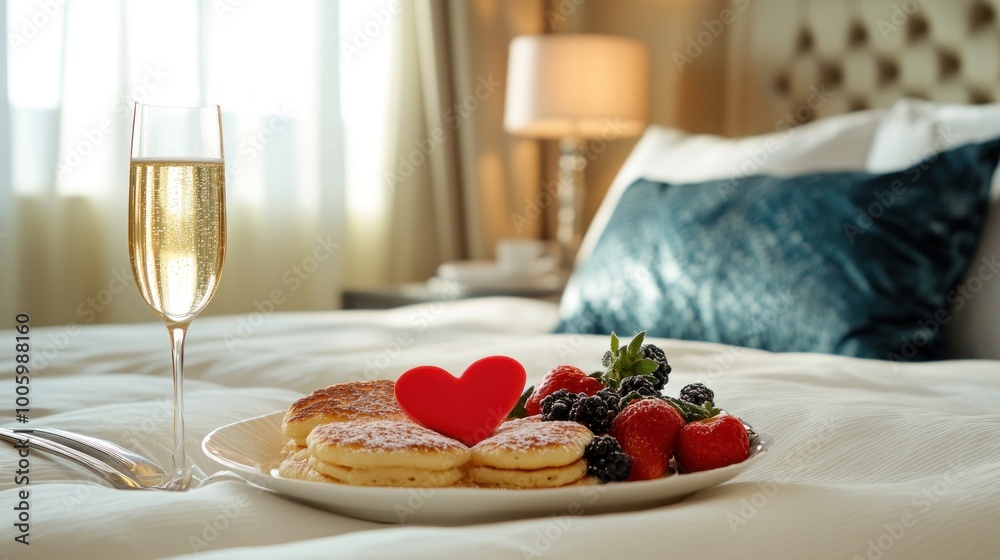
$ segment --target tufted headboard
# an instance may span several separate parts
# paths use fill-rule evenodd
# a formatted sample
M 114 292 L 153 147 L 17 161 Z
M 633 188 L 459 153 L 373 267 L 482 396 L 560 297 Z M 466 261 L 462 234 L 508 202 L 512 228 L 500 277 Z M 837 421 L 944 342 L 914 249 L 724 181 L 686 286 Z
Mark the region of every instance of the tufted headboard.
M 886 107 L 904 95 L 949 103 L 988 103 L 1000 100 L 1000 0 L 732 0 L 735 17 L 730 30 L 726 130 L 731 137 L 758 134 L 836 114 L 875 107 Z M 741 11 L 738 5 L 753 6 Z

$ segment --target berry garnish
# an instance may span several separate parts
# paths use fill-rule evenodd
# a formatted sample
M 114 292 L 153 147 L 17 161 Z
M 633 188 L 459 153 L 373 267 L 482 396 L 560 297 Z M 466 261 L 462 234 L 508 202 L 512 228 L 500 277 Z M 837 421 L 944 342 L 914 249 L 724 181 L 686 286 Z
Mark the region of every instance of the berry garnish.
M 645 359 L 651 360 L 659 366 L 651 374 L 655 379 L 654 388 L 658 391 L 662 389 L 668 382 L 672 368 L 669 364 L 663 350 L 657 346 L 652 344 L 646 344 L 641 347 Z
M 631 402 L 637 399 L 643 399 L 649 397 L 660 397 L 660 392 L 655 389 L 653 384 L 654 382 L 653 378 L 647 375 L 636 375 L 622 380 L 622 383 L 618 390 L 622 397 L 618 404 L 619 408 L 624 408 Z
M 714 392 L 702 383 L 694 383 L 685 386 L 680 392 L 680 399 L 698 406 L 703 406 L 707 403 L 714 405 Z
M 638 395 L 645 397 L 654 397 L 660 394 L 655 388 L 653 379 L 649 376 L 643 376 L 638 376 L 628 377 L 622 380 L 619 391 L 621 395 L 626 396 L 633 392 L 638 393 Z
M 615 438 L 606 435 L 604 436 L 597 436 L 586 446 L 583 457 L 587 465 L 587 473 L 596 477 L 605 483 L 623 481 L 629 478 L 631 470 L 631 462 Z
M 621 411 L 612 423 L 610 434 L 617 440 L 632 463 L 632 469 L 628 480 L 647 480 L 662 477 L 667 471 L 674 448 L 674 442 L 685 423 L 684 418 L 673 406 L 657 398 L 648 398 L 632 402 Z
M 715 392 L 701 383 L 691 383 L 680 389 L 679 398 L 661 394 L 673 369 L 661 347 L 644 342 L 646 331 L 638 332 L 627 344 L 622 344 L 615 333 L 611 333 L 610 350 L 604 352 L 601 362 L 605 369 L 588 376 L 578 368 L 566 365 L 556 367 L 545 375 L 539 385 L 527 388 L 514 415 L 542 414 L 542 421 L 572 421 L 586 427 L 596 435 L 584 452 L 588 473 L 603 482 L 647 480 L 663 477 L 670 469 L 670 460 L 675 458 L 678 472 L 698 472 L 744 461 L 749 455 L 750 440 L 755 436 L 751 428 L 735 417 L 715 407 Z
M 618 388 L 624 379 L 635 376 L 650 376 L 664 367 L 669 368 L 664 357 L 662 365 L 646 356 L 646 351 L 642 344 L 646 331 L 642 331 L 633 338 L 627 346 L 619 345 L 619 339 L 615 333 L 611 333 L 611 350 L 605 354 L 603 362 L 607 362 L 606 370 L 602 379 L 605 385 Z M 658 377 L 652 384 L 657 391 L 663 387 Z M 666 374 L 663 374 L 663 383 L 666 379 Z
M 595 395 L 593 396 L 582 396 L 574 403 L 569 414 L 569 420 L 583 425 L 595 434 L 601 434 L 607 432 L 610 428 L 612 422 L 616 415 L 617 411 L 610 409 L 604 399 L 600 396 Z
M 597 392 L 596 395 L 604 400 L 609 410 L 617 414 L 621 409 L 620 404 L 621 394 L 618 390 L 611 388 L 606 388 Z
M 747 458 L 749 453 L 749 436 L 743 424 L 738 418 L 709 405 L 709 410 L 715 412 L 715 416 L 689 423 L 682 428 L 677 438 L 675 453 L 678 466 L 681 472 L 695 472 L 718 468 L 741 462 Z
M 571 393 L 565 389 L 561 389 L 543 398 L 541 402 L 541 413 L 543 421 L 568 421 L 570 416 L 570 410 L 583 393 Z
M 526 415 L 530 416 L 540 414 L 541 410 L 540 403 L 545 397 L 561 389 L 565 389 L 571 393 L 583 393 L 589 396 L 595 394 L 606 386 L 597 379 L 587 376 L 583 371 L 576 367 L 568 365 L 560 365 L 546 373 L 540 383 L 533 388 L 532 392 L 526 400 L 524 408 Z

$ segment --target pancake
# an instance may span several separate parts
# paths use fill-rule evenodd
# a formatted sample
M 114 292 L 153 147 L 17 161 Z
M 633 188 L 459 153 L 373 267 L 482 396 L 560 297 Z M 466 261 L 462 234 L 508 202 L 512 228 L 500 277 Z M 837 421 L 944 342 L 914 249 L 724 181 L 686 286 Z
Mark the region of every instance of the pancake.
M 545 468 L 534 470 L 522 470 L 502 469 L 479 466 L 473 466 L 468 469 L 469 476 L 475 482 L 481 485 L 504 488 L 549 488 L 563 486 L 576 482 L 586 476 L 587 466 L 583 460 L 578 460 L 566 466 Z
M 303 480 L 318 482 L 337 482 L 337 481 L 314 470 L 309 463 L 310 456 L 307 448 L 301 448 L 300 450 L 288 456 L 283 460 L 278 469 L 278 474 L 284 478 Z
M 505 421 L 498 426 L 494 433 L 495 434 L 511 429 L 515 429 L 521 427 L 525 424 L 529 424 L 542 422 L 542 418 L 541 415 L 534 415 L 521 418 L 511 419 Z
M 478 488 L 483 487 L 470 479 L 466 471 L 464 476 L 450 487 L 453 488 Z
M 463 469 L 455 468 L 443 470 L 431 470 L 402 467 L 354 468 L 331 464 L 318 460 L 314 457 L 310 457 L 309 464 L 316 472 L 346 484 L 368 486 L 426 487 L 430 488 L 451 486 L 464 478 Z
M 299 446 L 294 439 L 290 439 L 285 445 L 278 456 L 283 460 L 301 450 L 306 449 L 304 446 Z
M 497 430 L 493 436 L 476 444 L 472 449 L 472 463 L 477 466 L 524 471 L 566 466 L 581 459 L 586 446 L 593 438 L 593 434 L 585 427 L 574 422 L 562 421 L 542 422 L 524 420 L 508 422 L 506 427 Z
M 444 471 L 462 466 L 469 460 L 470 450 L 460 442 L 411 422 L 379 420 L 375 421 L 351 421 L 326 424 L 317 427 L 306 437 L 310 455 L 323 462 L 346 467 L 357 468 L 404 467 L 416 469 Z
M 394 394 L 394 381 L 386 380 L 369 381 L 338 384 L 317 390 L 293 403 L 285 415 L 282 424 L 282 431 L 300 446 L 305 446 L 308 434 L 318 425 L 336 422 L 371 420 L 383 420 L 410 421 L 396 402 Z
M 565 487 L 588 486 L 598 485 L 603 484 L 598 477 L 589 475 L 587 475 L 574 482 L 565 485 Z

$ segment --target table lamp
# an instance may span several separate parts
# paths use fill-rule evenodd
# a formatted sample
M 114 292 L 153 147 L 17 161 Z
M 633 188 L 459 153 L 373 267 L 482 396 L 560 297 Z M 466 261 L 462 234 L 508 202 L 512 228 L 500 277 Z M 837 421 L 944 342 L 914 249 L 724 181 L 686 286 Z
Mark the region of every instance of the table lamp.
M 509 52 L 504 121 L 505 130 L 516 135 L 546 139 L 559 139 L 561 152 L 559 163 L 557 231 L 561 266 L 570 269 L 582 235 L 580 224 L 583 198 L 583 173 L 588 159 L 592 159 L 598 151 L 587 148 L 586 141 L 603 142 L 641 134 L 647 121 L 648 73 L 649 56 L 646 46 L 638 41 L 622 37 L 588 34 L 520 35 L 511 41 Z

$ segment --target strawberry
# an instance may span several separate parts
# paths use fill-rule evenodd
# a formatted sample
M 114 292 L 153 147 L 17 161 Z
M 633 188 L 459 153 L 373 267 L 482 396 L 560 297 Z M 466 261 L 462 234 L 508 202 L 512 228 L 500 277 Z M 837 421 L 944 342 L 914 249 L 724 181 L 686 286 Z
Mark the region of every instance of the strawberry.
M 678 466 L 681 472 L 697 472 L 722 467 L 741 462 L 749 456 L 749 436 L 743 424 L 738 418 L 720 410 L 716 415 L 706 419 L 693 421 L 684 426 L 678 437 L 675 453 Z
M 612 423 L 610 434 L 616 439 L 631 462 L 632 468 L 628 481 L 653 479 L 661 477 L 666 473 L 673 452 L 675 440 L 685 423 L 683 417 L 674 407 L 659 399 L 650 398 L 631 402 L 620 412 Z
M 525 411 L 528 416 L 536 415 L 541 413 L 540 403 L 543 398 L 561 389 L 565 389 L 571 393 L 583 393 L 591 397 L 606 386 L 598 380 L 587 376 L 583 371 L 576 367 L 568 365 L 560 365 L 549 371 L 531 393 L 525 404 Z

